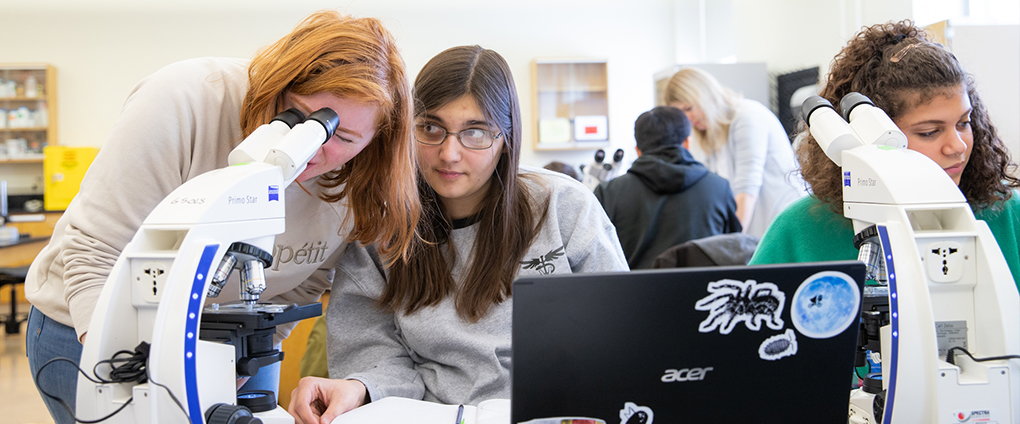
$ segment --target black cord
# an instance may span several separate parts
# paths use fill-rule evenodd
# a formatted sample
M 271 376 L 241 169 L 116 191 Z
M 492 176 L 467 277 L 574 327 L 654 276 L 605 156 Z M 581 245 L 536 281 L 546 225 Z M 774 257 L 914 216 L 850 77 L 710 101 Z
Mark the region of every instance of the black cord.
M 192 421 L 187 411 L 181 403 L 169 388 L 164 385 L 153 380 L 148 374 L 148 367 L 146 367 L 145 372 L 149 382 L 166 390 L 168 394 L 184 414 L 185 418 L 187 419 L 189 424 L 192 424 Z
M 150 345 L 146 342 L 141 342 L 134 351 L 122 350 L 115 353 L 111 359 L 99 361 L 93 369 L 94 378 L 85 373 L 76 362 L 70 359 L 61 357 L 51 359 L 38 369 L 35 376 L 36 382 L 42 381 L 38 378 L 44 369 L 53 362 L 68 362 L 75 366 L 79 373 L 92 382 L 98 384 L 110 384 L 136 382 L 141 385 L 147 381 L 166 390 L 171 398 L 184 414 L 190 424 L 192 422 L 189 414 L 178 399 L 168 387 L 153 380 L 149 374 L 149 369 L 147 365 Z M 133 396 L 126 401 L 121 407 L 109 414 L 96 420 L 83 420 L 76 417 L 73 410 L 65 401 L 46 391 L 42 386 L 38 385 L 40 392 L 56 401 L 67 410 L 70 415 L 78 422 L 85 424 L 94 424 L 107 420 L 121 411 L 133 402 Z M 109 379 L 99 377 L 98 367 L 103 364 L 110 366 Z M 125 358 L 119 357 L 123 355 L 129 355 Z
M 50 360 L 37 370 L 35 377 L 39 391 L 46 396 L 55 400 L 68 412 L 75 421 L 85 424 L 95 424 L 106 420 L 120 412 L 133 401 L 133 397 L 129 398 L 120 408 L 105 416 L 96 420 L 83 420 L 75 416 L 74 412 L 70 406 L 63 400 L 48 392 L 41 386 L 39 377 L 44 369 L 51 364 L 55 362 L 68 362 L 75 366 L 80 373 L 86 378 L 95 383 L 100 384 L 104 383 L 104 381 L 94 379 L 88 375 L 78 366 L 76 362 L 68 358 L 58 357 Z
M 122 350 L 115 353 L 111 359 L 98 361 L 93 370 L 93 374 L 99 379 L 105 383 L 117 383 L 136 382 L 140 385 L 147 380 L 146 363 L 149 353 L 149 345 L 145 342 L 141 342 L 133 351 Z M 109 381 L 99 377 L 98 367 L 105 364 L 111 367 L 109 374 Z M 125 358 L 120 358 L 121 355 L 129 355 Z
M 975 362 L 982 362 L 998 360 L 1020 359 L 1020 355 L 1007 355 L 991 357 L 981 358 L 976 358 L 968 351 L 962 347 L 957 346 L 951 348 L 947 351 L 946 360 L 949 364 L 955 365 L 955 356 L 953 355 L 953 351 L 960 351 L 967 355 L 972 360 Z

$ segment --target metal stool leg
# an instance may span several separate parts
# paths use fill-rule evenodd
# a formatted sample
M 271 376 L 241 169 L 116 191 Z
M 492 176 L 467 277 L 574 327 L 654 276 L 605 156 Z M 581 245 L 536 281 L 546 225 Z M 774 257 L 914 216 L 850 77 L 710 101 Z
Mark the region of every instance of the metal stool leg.
M 4 321 L 6 334 L 20 334 L 20 325 L 21 321 L 19 321 L 17 311 L 17 290 L 16 292 L 17 283 L 11 283 L 10 293 L 11 291 L 10 308 L 10 318 Z

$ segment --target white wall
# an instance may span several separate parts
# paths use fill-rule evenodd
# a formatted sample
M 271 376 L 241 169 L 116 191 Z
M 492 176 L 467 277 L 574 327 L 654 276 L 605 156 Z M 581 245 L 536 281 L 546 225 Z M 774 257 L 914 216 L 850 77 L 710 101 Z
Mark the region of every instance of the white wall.
M 0 39 L 7 40 L 0 55 L 0 62 L 48 62 L 57 67 L 59 84 L 59 135 L 61 144 L 101 146 L 131 88 L 140 79 L 172 61 L 199 56 L 251 57 L 258 49 L 287 33 L 302 17 L 317 9 L 338 7 L 336 1 L 304 0 L 285 2 L 261 0 L 176 1 L 163 3 L 116 0 L 81 2 L 70 0 L 37 0 L 33 2 L 0 1 Z M 482 3 L 464 0 L 435 0 L 390 2 L 348 1 L 339 9 L 357 16 L 379 17 L 396 37 L 412 78 L 429 58 L 446 48 L 464 44 L 478 44 L 501 52 L 513 69 L 526 124 L 522 163 L 540 166 L 554 159 L 577 165 L 588 161 L 593 151 L 563 152 L 533 152 L 532 147 L 530 62 L 537 57 L 601 57 L 609 60 L 610 108 L 610 139 L 614 145 L 628 148 L 634 145 L 631 126 L 638 115 L 653 106 L 651 74 L 673 62 L 672 4 L 670 0 L 591 1 L 571 0 L 497 0 Z
M 993 122 L 997 128 L 999 135 L 1011 152 L 1014 162 L 1020 163 L 1020 25 L 996 25 L 992 26 L 953 26 L 952 50 L 966 70 L 974 76 L 977 88 Z
M 633 160 L 633 120 L 654 104 L 653 74 L 675 64 L 725 60 L 766 63 L 770 72 L 781 72 L 819 65 L 823 78 L 832 58 L 861 26 L 914 16 L 917 0 L 489 0 L 433 0 L 426 2 L 410 0 L 345 0 L 341 2 L 321 0 L 145 0 L 0 0 L 0 40 L 5 40 L 0 62 L 48 62 L 58 67 L 60 135 L 61 144 L 101 146 L 131 87 L 140 79 L 172 61 L 199 56 L 251 57 L 258 49 L 287 33 L 300 19 L 318 8 L 338 8 L 354 15 L 379 17 L 396 36 L 412 78 L 428 59 L 445 48 L 462 44 L 479 44 L 499 51 L 513 68 L 525 119 L 523 163 L 540 166 L 555 159 L 576 165 L 590 161 L 592 151 L 534 152 L 532 144 L 530 61 L 538 57 L 601 57 L 609 60 L 610 108 L 610 141 L 628 152 L 627 163 Z M 994 46 L 976 46 L 975 57 L 1018 56 L 1015 46 L 1006 51 Z M 982 91 L 989 104 L 997 97 L 1017 99 L 1020 95 L 1014 90 Z M 972 69 L 980 83 L 987 70 Z M 11 172 L 12 167 L 0 167 L 0 174 Z
M 770 72 L 784 72 L 819 66 L 823 80 L 833 58 L 853 35 L 865 26 L 888 21 L 905 19 L 911 17 L 911 4 L 909 0 L 850 0 L 828 1 L 804 0 L 733 0 L 734 37 L 737 41 L 735 54 L 740 62 L 766 62 Z

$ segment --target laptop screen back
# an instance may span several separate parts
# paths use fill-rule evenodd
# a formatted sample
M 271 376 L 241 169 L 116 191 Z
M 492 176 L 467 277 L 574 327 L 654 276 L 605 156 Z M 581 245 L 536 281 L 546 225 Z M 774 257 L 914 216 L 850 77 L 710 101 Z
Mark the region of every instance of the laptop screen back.
M 846 422 L 859 322 L 859 310 L 865 265 L 856 261 L 836 262 L 752 267 L 724 267 L 634 271 L 625 273 L 551 275 L 519 278 L 514 284 L 512 392 L 512 422 L 557 423 L 570 418 L 576 423 L 669 423 Z

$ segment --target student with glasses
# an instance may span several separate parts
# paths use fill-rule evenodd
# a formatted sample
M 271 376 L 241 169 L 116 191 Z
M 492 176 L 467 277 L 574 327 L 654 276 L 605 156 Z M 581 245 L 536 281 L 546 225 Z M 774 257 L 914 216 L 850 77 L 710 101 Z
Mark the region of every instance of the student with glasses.
M 338 267 L 327 313 L 329 372 L 332 379 L 305 377 L 294 392 L 289 409 L 299 423 L 327 423 L 338 415 L 363 404 L 392 395 L 450 404 L 476 404 L 482 400 L 510 397 L 512 281 L 519 275 L 588 272 L 627 271 L 628 267 L 613 226 L 591 192 L 571 177 L 543 169 L 519 166 L 522 129 L 518 97 L 509 67 L 499 53 L 476 46 L 464 46 L 448 49 L 428 62 L 418 76 L 414 87 L 419 184 L 423 215 L 417 230 L 420 237 L 410 256 L 383 267 L 373 249 L 350 247 Z

